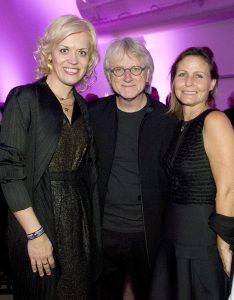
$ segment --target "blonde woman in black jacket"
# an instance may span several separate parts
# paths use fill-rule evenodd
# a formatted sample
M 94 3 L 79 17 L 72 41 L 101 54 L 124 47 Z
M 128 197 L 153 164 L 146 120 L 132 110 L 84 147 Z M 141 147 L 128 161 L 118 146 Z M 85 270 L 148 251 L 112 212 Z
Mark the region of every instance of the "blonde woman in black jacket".
M 42 300 L 63 299 L 92 299 L 91 253 L 92 215 L 92 205 L 87 187 L 85 171 L 88 151 L 92 138 L 89 127 L 86 106 L 83 99 L 77 92 L 74 86 L 78 83 L 81 90 L 87 87 L 89 78 L 93 76 L 95 66 L 98 60 L 98 54 L 96 48 L 96 37 L 94 29 L 90 23 L 73 15 L 61 16 L 50 24 L 44 37 L 39 41 L 39 45 L 36 55 L 38 63 L 38 72 L 40 79 L 35 83 L 14 88 L 9 94 L 6 103 L 2 124 L 0 152 L 0 175 L 3 191 L 11 212 L 8 231 L 9 237 L 9 253 L 11 264 L 14 299 L 38 299 Z

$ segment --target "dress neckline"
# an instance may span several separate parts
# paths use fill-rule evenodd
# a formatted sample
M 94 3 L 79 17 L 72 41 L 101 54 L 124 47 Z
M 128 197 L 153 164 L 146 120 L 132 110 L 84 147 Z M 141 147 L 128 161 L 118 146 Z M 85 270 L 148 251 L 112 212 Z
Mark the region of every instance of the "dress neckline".
M 209 111 L 213 111 L 218 109 L 209 108 L 203 111 L 195 117 L 190 120 L 186 121 L 182 120 L 184 122 L 191 122 L 195 120 L 201 116 Z
M 185 128 L 187 128 L 189 124 L 190 124 L 195 121 L 204 114 L 207 114 L 208 112 L 217 110 L 218 109 L 209 108 L 203 111 L 198 115 L 192 119 L 187 121 L 183 120 L 181 120 L 180 132 L 183 132 Z

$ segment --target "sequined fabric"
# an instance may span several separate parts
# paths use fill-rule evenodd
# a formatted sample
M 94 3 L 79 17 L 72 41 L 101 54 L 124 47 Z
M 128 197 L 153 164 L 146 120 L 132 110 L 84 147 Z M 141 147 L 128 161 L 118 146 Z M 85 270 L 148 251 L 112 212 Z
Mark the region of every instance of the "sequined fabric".
M 59 262 L 61 270 L 61 275 L 56 290 L 56 300 L 63 300 L 67 299 L 72 300 L 83 300 L 90 299 L 90 284 L 91 280 L 90 259 L 90 210 L 88 198 L 84 183 L 82 179 L 82 163 L 87 147 L 87 134 L 82 117 L 80 115 L 71 125 L 65 116 L 64 119 L 61 135 L 55 152 L 49 166 L 50 175 L 57 237 Z

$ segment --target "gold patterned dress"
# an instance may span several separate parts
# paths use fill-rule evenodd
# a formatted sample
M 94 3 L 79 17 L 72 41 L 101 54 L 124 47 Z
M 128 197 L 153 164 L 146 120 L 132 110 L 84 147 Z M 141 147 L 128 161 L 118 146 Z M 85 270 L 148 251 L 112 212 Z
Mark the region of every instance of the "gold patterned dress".
M 90 218 L 91 214 L 89 200 L 87 190 L 83 178 L 82 170 L 83 162 L 87 150 L 88 136 L 82 116 L 78 113 L 76 108 L 71 124 L 64 115 L 62 130 L 58 144 L 49 166 L 53 202 L 58 250 L 58 259 L 61 272 L 56 290 L 56 300 L 63 300 L 67 299 L 72 300 L 83 299 L 81 300 L 91 299 L 91 274 L 90 251 L 90 229 L 91 223 Z

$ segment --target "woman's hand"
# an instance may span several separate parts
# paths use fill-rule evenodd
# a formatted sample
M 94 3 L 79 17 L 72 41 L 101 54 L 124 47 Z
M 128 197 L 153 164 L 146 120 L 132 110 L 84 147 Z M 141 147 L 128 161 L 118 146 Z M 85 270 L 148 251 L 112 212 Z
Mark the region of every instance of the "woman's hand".
M 51 243 L 49 239 L 46 234 L 44 234 L 39 237 L 28 241 L 28 252 L 31 263 L 32 271 L 35 272 L 39 271 L 38 272 L 40 276 L 49 275 L 51 275 L 51 271 L 55 266 L 55 262 L 53 256 L 53 248 Z
M 217 237 L 217 245 L 218 249 L 223 265 L 224 270 L 228 277 L 230 277 L 231 273 L 231 268 L 233 252 L 230 249 L 230 247 L 228 243 L 227 243 L 218 236 Z

